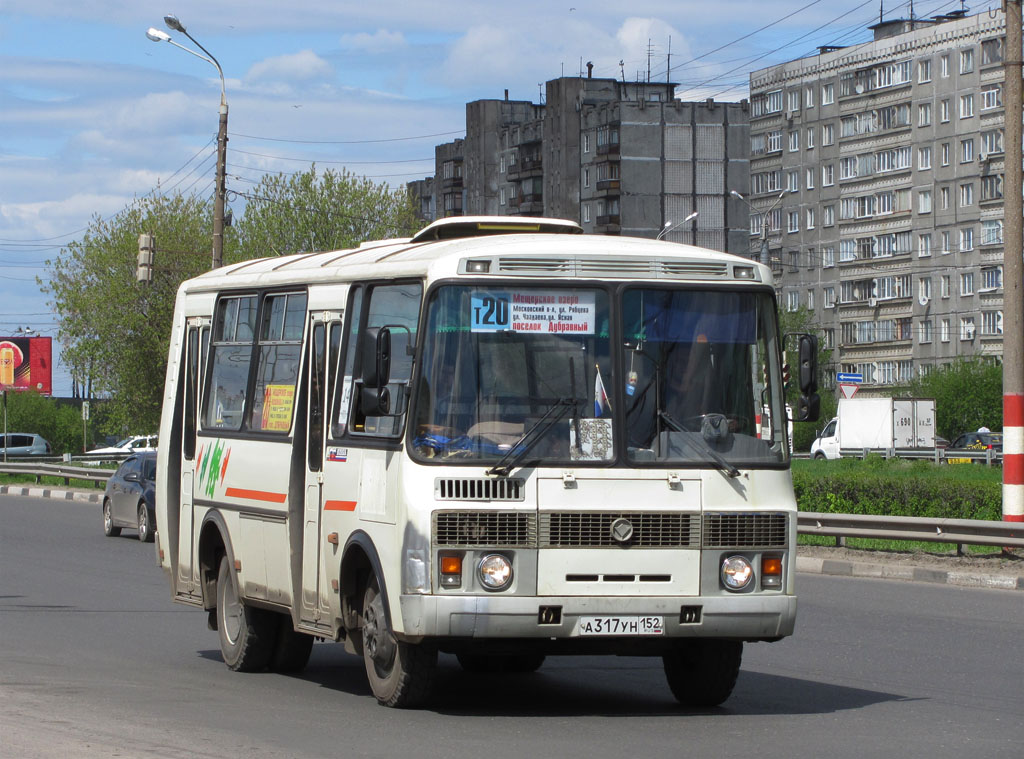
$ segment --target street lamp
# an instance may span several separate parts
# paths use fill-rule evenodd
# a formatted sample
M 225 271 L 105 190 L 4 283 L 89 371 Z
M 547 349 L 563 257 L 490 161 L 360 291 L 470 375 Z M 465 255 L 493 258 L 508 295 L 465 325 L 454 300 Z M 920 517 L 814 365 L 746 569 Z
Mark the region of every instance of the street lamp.
M 683 220 L 674 223 L 670 221 L 666 222 L 662 229 L 655 239 L 659 240 L 663 239 L 669 232 L 682 225 L 697 218 L 699 212 L 695 211 L 686 216 Z
M 188 33 L 176 16 L 168 14 L 164 18 L 165 23 L 169 29 L 183 34 L 207 55 L 203 55 L 173 41 L 169 35 L 152 27 L 145 34 L 153 42 L 166 42 L 210 63 L 216 67 L 221 81 L 221 98 L 219 110 L 219 125 L 217 143 L 217 159 L 216 172 L 212 264 L 211 268 L 216 269 L 222 265 L 224 219 L 226 158 L 228 105 L 226 99 L 225 80 L 222 68 L 213 55 Z
M 787 192 L 782 190 L 772 205 L 765 211 L 762 223 L 760 257 L 760 263 L 767 265 L 769 264 L 768 226 L 768 220 L 771 213 L 781 201 Z M 751 212 L 755 212 L 754 208 L 745 197 L 733 189 L 729 194 L 746 203 Z

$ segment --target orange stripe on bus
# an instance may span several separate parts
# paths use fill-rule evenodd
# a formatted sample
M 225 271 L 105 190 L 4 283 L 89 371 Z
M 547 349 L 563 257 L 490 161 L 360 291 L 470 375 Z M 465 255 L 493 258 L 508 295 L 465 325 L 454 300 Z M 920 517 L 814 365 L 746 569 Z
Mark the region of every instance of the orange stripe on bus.
M 225 496 L 274 503 L 284 503 L 287 497 L 285 493 L 277 493 L 228 487 L 225 491 Z
M 324 510 L 328 510 L 345 511 L 349 512 L 354 511 L 357 505 L 357 502 L 351 501 L 329 500 L 324 502 Z

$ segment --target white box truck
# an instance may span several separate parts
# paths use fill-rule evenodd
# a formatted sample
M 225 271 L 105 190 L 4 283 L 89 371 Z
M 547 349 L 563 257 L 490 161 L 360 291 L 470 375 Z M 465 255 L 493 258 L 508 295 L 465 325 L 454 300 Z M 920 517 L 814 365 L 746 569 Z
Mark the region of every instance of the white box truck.
M 811 457 L 818 459 L 839 459 L 842 451 L 886 451 L 892 449 L 935 449 L 935 401 L 931 399 L 889 398 L 840 399 L 837 417 L 831 420 L 811 446 Z

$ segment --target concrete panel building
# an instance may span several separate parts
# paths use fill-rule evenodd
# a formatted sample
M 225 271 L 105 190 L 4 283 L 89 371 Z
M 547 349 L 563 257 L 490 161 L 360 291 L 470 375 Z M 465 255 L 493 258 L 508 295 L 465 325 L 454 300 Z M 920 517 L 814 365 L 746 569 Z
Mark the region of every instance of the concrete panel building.
M 818 54 L 751 73 L 750 250 L 758 250 L 766 227 L 782 309 L 811 309 L 836 357 L 834 370 L 862 374 L 867 393 L 888 394 L 891 388 L 958 356 L 1002 356 L 1003 169 L 1003 13 L 986 11 L 974 17 L 958 12 L 929 19 L 895 20 L 874 25 L 871 42 L 844 48 L 822 48 Z

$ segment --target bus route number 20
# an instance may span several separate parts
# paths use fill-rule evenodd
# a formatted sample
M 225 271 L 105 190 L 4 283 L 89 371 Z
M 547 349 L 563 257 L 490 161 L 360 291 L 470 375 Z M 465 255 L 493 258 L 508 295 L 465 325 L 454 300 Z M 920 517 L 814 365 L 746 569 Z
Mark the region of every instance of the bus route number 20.
M 471 305 L 472 311 L 472 331 L 479 332 L 506 330 L 510 328 L 510 314 L 509 299 L 507 295 L 502 293 L 481 293 L 472 295 Z

